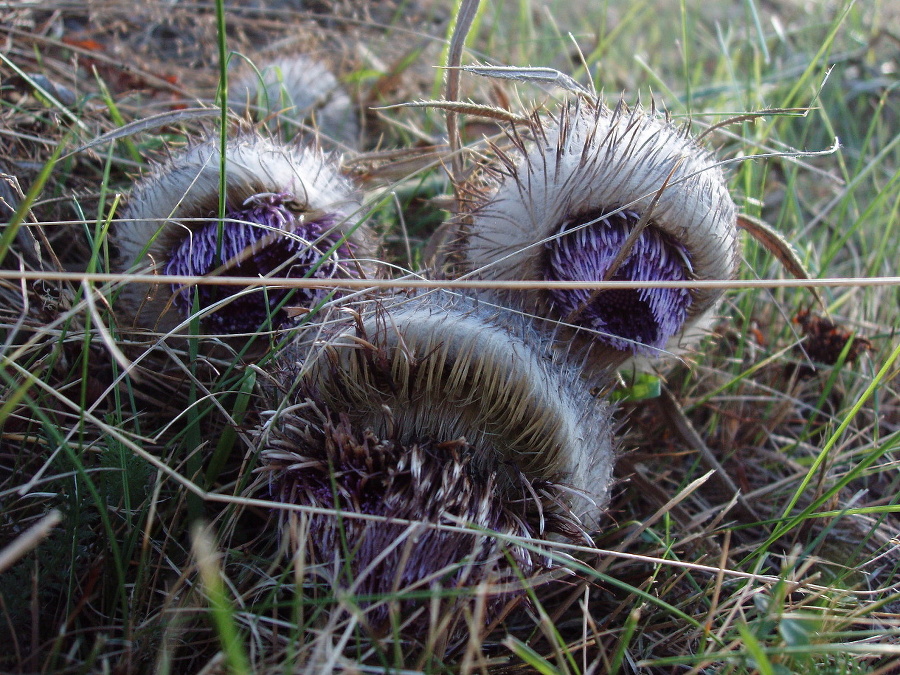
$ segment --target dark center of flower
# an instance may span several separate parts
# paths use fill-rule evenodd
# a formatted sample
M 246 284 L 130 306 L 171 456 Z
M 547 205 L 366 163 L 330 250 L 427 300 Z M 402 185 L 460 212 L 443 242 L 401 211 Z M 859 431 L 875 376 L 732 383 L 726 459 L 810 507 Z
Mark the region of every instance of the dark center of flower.
M 642 232 L 610 277 L 609 271 L 641 216 L 631 211 L 622 211 L 607 217 L 594 213 L 567 221 L 560 229 L 560 236 L 547 243 L 548 257 L 544 272 L 545 279 L 555 281 L 600 281 L 606 279 L 618 281 L 678 281 L 690 279 L 690 255 L 685 248 L 650 223 Z M 601 291 L 577 289 L 573 290 L 549 290 L 550 294 L 563 320 L 599 332 L 598 339 L 620 350 L 649 355 L 664 347 L 668 341 L 684 324 L 693 297 L 687 289 L 620 289 Z
M 356 276 L 355 268 L 340 265 L 339 261 L 352 257 L 352 247 L 347 243 L 340 244 L 330 256 L 329 251 L 340 241 L 342 234 L 333 227 L 339 222 L 339 214 L 327 214 L 308 223 L 285 206 L 294 198 L 290 193 L 262 193 L 250 197 L 240 207 L 227 209 L 218 258 L 217 253 L 219 232 L 218 223 L 214 220 L 195 229 L 176 246 L 164 270 L 167 275 L 201 276 L 210 273 L 221 263 L 229 264 L 223 275 L 256 278 L 270 276 L 290 278 Z M 252 332 L 269 322 L 273 329 L 287 324 L 287 314 L 281 306 L 291 290 L 274 288 L 260 288 L 248 293 L 236 286 L 197 285 L 196 290 L 200 310 L 237 294 L 222 308 L 203 315 L 204 327 L 217 333 Z M 290 303 L 311 307 L 327 293 L 327 289 L 294 289 Z M 182 284 L 173 284 L 174 302 L 187 317 L 191 314 L 195 289 L 183 290 Z

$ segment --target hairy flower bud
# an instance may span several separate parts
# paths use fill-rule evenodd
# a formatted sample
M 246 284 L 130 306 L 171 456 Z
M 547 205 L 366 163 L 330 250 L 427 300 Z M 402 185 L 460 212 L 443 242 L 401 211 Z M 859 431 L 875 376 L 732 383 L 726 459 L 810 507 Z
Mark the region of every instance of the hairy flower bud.
M 257 68 L 243 67 L 229 86 L 229 107 L 267 121 L 267 127 L 274 132 L 278 127 L 283 135 L 289 137 L 295 135 L 300 126 L 311 127 L 330 140 L 353 148 L 357 146 L 360 133 L 357 112 L 350 98 L 333 73 L 322 63 L 306 55 L 292 54 L 264 62 Z
M 630 110 L 622 103 L 613 111 L 602 105 L 581 101 L 566 105 L 556 120 L 535 117 L 526 134 L 514 132 L 515 153 L 499 153 L 503 164 L 492 187 L 480 194 L 472 211 L 457 218 L 450 238 L 448 258 L 459 263 L 455 273 L 489 280 L 590 281 L 682 281 L 732 278 L 737 270 L 738 250 L 735 209 L 716 161 L 683 130 L 638 108 Z M 502 300 L 555 323 L 554 331 L 567 342 L 574 338 L 576 348 L 589 354 L 588 365 L 601 370 L 634 355 L 652 356 L 681 346 L 685 336 L 714 305 L 721 291 L 705 289 L 658 289 L 570 290 L 549 289 L 538 291 L 503 291 Z
M 129 283 L 120 298 L 135 325 L 167 332 L 186 325 L 196 300 L 201 311 L 201 325 L 205 331 L 217 334 L 256 332 L 260 327 L 282 328 L 289 318 L 282 306 L 285 302 L 307 308 L 317 305 L 327 293 L 319 289 L 299 289 L 288 299 L 288 291 L 274 287 L 249 289 L 232 286 L 199 285 L 194 287 L 166 283 L 165 276 L 202 276 L 216 271 L 223 276 L 350 278 L 359 276 L 361 268 L 356 259 L 371 255 L 372 238 L 367 227 L 359 221 L 362 206 L 357 192 L 318 149 L 312 147 L 282 146 L 253 133 L 229 139 L 226 150 L 226 218 L 219 223 L 220 140 L 214 136 L 195 144 L 158 167 L 135 185 L 115 234 L 121 271 L 159 273 L 159 284 Z

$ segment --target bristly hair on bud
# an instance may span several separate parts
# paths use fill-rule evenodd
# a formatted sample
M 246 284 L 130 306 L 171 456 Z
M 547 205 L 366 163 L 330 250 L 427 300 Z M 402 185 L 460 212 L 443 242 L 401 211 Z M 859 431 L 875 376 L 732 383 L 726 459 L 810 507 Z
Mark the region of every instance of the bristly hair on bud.
M 166 276 L 202 276 L 216 271 L 224 276 L 305 278 L 357 278 L 368 268 L 359 260 L 373 256 L 374 238 L 362 219 L 362 206 L 358 192 L 340 173 L 329 157 L 314 146 L 280 145 L 255 133 L 244 133 L 228 140 L 226 151 L 226 211 L 223 223 L 218 222 L 220 169 L 219 138 L 212 136 L 193 144 L 135 184 L 113 239 L 118 248 L 118 271 L 159 274 L 159 284 L 129 283 L 120 296 L 122 323 L 168 332 L 187 325 L 196 300 L 204 332 L 220 335 L 255 332 L 262 327 L 281 328 L 290 324 L 284 305 L 311 308 L 326 297 L 326 290 L 299 289 L 290 295 L 286 289 L 200 285 L 192 287 L 166 282 Z
M 389 595 L 398 588 L 451 589 L 488 584 L 488 617 L 496 616 L 509 601 L 526 593 L 516 580 L 552 566 L 552 562 L 516 540 L 559 538 L 584 541 L 588 531 L 597 527 L 608 500 L 614 454 L 612 408 L 604 401 L 590 395 L 575 367 L 552 356 L 549 339 L 518 313 L 447 293 L 431 292 L 372 301 L 349 318 L 322 327 L 317 340 L 304 333 L 280 355 L 279 388 L 272 398 L 277 409 L 261 431 L 263 465 L 274 499 L 385 518 L 363 520 L 315 515 L 309 540 L 317 560 L 336 570 L 332 557 L 340 554 L 339 528 L 352 532 L 353 555 L 344 558 L 367 593 Z M 424 523 L 415 543 L 389 546 L 410 527 L 393 519 Z M 440 530 L 439 525 L 473 527 L 473 531 Z M 374 607 L 373 621 L 385 619 Z
M 520 314 L 476 299 L 431 291 L 420 296 L 385 298 L 361 310 L 356 321 L 348 322 L 298 360 L 312 389 L 310 396 L 332 412 L 343 414 L 355 425 L 408 445 L 428 439 L 441 443 L 463 438 L 473 450 L 472 469 L 485 473 L 497 472 L 499 489 L 519 482 L 517 478 L 506 479 L 505 466 L 515 466 L 513 474 L 569 486 L 572 492 L 566 511 L 590 528 L 595 528 L 607 500 L 613 457 L 611 410 L 606 403 L 590 394 L 576 368 L 553 353 L 548 339 Z M 601 389 L 610 383 L 608 373 L 595 382 Z
M 304 550 L 303 559 L 317 567 L 335 589 L 349 589 L 361 600 L 362 622 L 377 636 L 390 632 L 392 614 L 404 638 L 422 638 L 440 629 L 453 640 L 465 625 L 465 606 L 471 611 L 478 594 L 488 594 L 483 623 L 493 622 L 526 600 L 526 588 L 550 563 L 539 551 L 548 544 L 536 537 L 535 525 L 541 517 L 531 492 L 542 488 L 521 476 L 521 499 L 497 499 L 496 474 L 480 475 L 471 468 L 472 450 L 463 439 L 443 443 L 427 440 L 407 445 L 353 425 L 345 416 L 321 414 L 318 420 L 285 417 L 270 424 L 261 472 L 271 500 L 323 509 L 308 516 L 308 538 L 290 544 Z M 288 513 L 279 509 L 279 532 L 289 534 Z
M 527 129 L 511 129 L 512 151 L 496 150 L 501 164 L 488 170 L 493 177 L 485 188 L 469 187 L 475 196 L 473 207 L 452 221 L 442 245 L 449 275 L 476 279 L 522 281 L 683 281 L 734 278 L 739 256 L 735 208 L 717 161 L 682 129 L 657 115 L 620 103 L 613 111 L 596 101 L 580 98 L 564 105 L 555 119 L 534 115 Z M 686 347 L 714 306 L 722 291 L 705 289 L 650 289 L 572 290 L 549 289 L 537 291 L 502 291 L 499 299 L 547 321 L 566 348 L 581 352 L 589 372 L 617 366 L 633 355 L 650 357 Z
M 262 61 L 254 67 L 247 65 L 240 67 L 229 86 L 229 108 L 264 122 L 267 128 L 285 138 L 293 137 L 303 128 L 312 129 L 328 140 L 344 147 L 358 148 L 360 131 L 357 111 L 351 99 L 336 77 L 325 64 L 305 54 L 296 53 Z

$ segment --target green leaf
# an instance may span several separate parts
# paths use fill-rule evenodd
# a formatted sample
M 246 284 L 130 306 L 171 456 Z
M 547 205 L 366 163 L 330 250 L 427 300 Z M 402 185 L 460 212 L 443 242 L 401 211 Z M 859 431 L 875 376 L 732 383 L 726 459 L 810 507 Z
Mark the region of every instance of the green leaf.
M 661 394 L 661 382 L 659 377 L 645 373 L 639 373 L 634 376 L 631 382 L 627 387 L 614 390 L 611 395 L 611 400 L 615 402 L 632 402 L 658 398 Z
M 763 645 L 759 642 L 754 634 L 746 624 L 739 624 L 738 629 L 744 643 L 744 647 L 748 655 L 755 665 L 761 675 L 775 675 L 775 671 L 765 652 Z
M 811 637 L 817 630 L 817 621 L 811 617 L 792 617 L 781 620 L 779 627 L 779 633 L 788 646 L 807 646 L 811 644 Z
M 510 635 L 504 640 L 503 644 L 526 664 L 542 675 L 558 675 L 560 671 L 528 645 Z

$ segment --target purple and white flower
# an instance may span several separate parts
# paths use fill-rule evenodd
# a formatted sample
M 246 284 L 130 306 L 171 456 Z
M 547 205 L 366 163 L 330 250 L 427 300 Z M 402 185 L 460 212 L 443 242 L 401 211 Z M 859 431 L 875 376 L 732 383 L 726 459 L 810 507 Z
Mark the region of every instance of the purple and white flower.
M 521 581 L 553 564 L 525 541 L 560 537 L 584 541 L 585 531 L 597 528 L 608 501 L 614 455 L 612 409 L 587 391 L 576 366 L 553 357 L 549 338 L 519 313 L 467 298 L 432 292 L 413 297 L 401 296 L 370 302 L 350 318 L 324 324 L 318 340 L 304 333 L 281 356 L 282 370 L 275 373 L 283 386 L 271 396 L 274 409 L 261 432 L 262 456 L 272 495 L 280 501 L 370 516 L 364 520 L 320 513 L 311 518 L 308 544 L 312 558 L 328 569 L 351 569 L 356 586 L 371 596 L 388 595 L 396 588 L 433 588 L 489 587 L 487 611 L 490 618 L 515 596 L 525 599 Z M 412 531 L 396 520 L 422 522 L 414 544 L 395 543 Z M 352 537 L 354 553 L 339 566 L 341 537 Z M 441 524 L 474 528 L 461 531 L 433 529 Z M 385 619 L 383 607 L 367 618 L 376 623 Z
M 469 278 L 517 281 L 683 281 L 732 278 L 737 270 L 738 246 L 735 208 L 716 160 L 682 129 L 659 117 L 621 104 L 613 111 L 600 104 L 581 100 L 566 105 L 555 120 L 536 117 L 528 129 L 512 131 L 513 151 L 499 152 L 500 162 L 488 187 L 479 193 L 474 208 L 458 217 L 449 237 L 447 259 L 456 262 L 452 274 Z M 568 347 L 584 355 L 590 369 L 617 366 L 631 355 L 652 356 L 684 347 L 687 336 L 699 331 L 721 293 L 717 290 L 689 289 L 546 290 L 534 291 L 503 291 L 500 299 L 553 323 L 552 329 Z
M 285 305 L 309 310 L 325 298 L 325 290 L 299 289 L 292 293 L 275 285 L 264 288 L 206 285 L 185 286 L 164 281 L 166 276 L 204 276 L 212 273 L 249 278 L 357 278 L 366 266 L 358 260 L 372 255 L 372 237 L 362 218 L 360 195 L 321 151 L 311 146 L 281 145 L 255 134 L 243 134 L 229 140 L 226 150 L 226 218 L 218 221 L 220 164 L 219 140 L 214 136 L 189 147 L 136 184 L 115 234 L 121 271 L 159 274 L 159 284 L 128 283 L 120 299 L 135 325 L 162 331 L 185 330 L 196 303 L 204 331 L 216 334 L 251 333 L 263 328 L 282 328 L 290 322 Z

